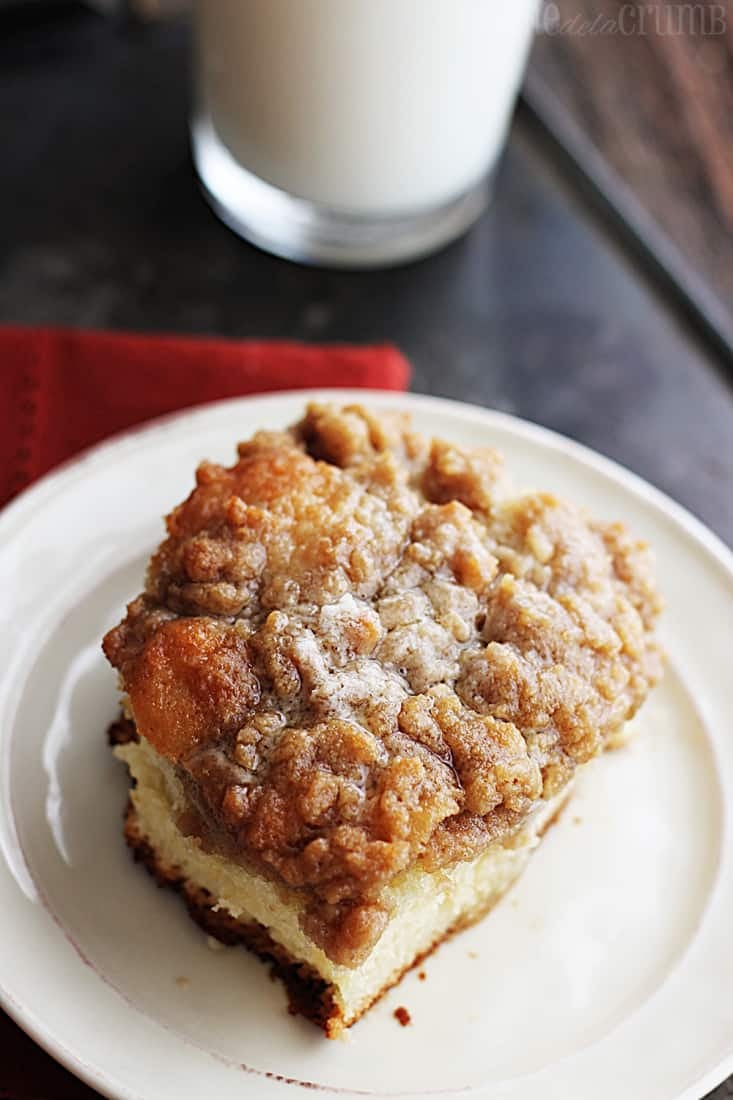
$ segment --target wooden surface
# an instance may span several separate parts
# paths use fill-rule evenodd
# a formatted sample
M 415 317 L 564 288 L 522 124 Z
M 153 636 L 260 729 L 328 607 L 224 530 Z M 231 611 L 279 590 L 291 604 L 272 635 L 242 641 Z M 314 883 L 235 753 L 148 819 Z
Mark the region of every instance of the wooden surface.
M 546 6 L 532 58 L 526 93 L 531 106 L 629 221 L 714 327 L 718 328 L 733 348 L 733 3 L 729 0 L 701 0 L 685 5 L 659 0 L 559 0 Z
M 212 215 L 199 194 L 189 157 L 187 129 L 187 31 L 179 23 L 126 30 L 79 10 L 67 19 L 49 4 L 46 24 L 0 24 L 0 321 L 328 341 L 395 341 L 414 364 L 413 389 L 482 404 L 546 424 L 615 458 L 670 493 L 733 543 L 733 393 L 720 361 L 684 325 L 619 247 L 616 232 L 586 210 L 568 176 L 557 174 L 522 115 L 514 127 L 492 206 L 467 237 L 426 261 L 390 271 L 351 274 L 301 268 L 258 252 L 239 240 Z M 15 1100 L 91 1100 L 94 1096 L 5 1020 L 0 1018 L 0 1097 Z

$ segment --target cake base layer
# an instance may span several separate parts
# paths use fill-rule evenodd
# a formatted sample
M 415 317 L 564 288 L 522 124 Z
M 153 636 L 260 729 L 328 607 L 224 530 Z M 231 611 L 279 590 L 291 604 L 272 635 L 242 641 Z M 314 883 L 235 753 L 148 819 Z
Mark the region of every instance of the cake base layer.
M 270 965 L 274 976 L 283 982 L 288 994 L 289 1008 L 292 1014 L 302 1015 L 323 1028 L 327 1035 L 334 1022 L 340 1021 L 340 1012 L 334 1002 L 332 987 L 310 966 L 293 958 L 288 951 L 272 939 L 263 925 L 256 921 L 248 921 L 234 918 L 225 910 L 216 908 L 216 901 L 207 890 L 182 876 L 179 868 L 167 862 L 157 854 L 142 831 L 134 805 L 129 801 L 125 814 L 124 835 L 135 860 L 143 864 L 160 886 L 173 889 L 181 895 L 193 920 L 208 934 L 227 946 L 243 945 Z
M 123 831 L 135 858 L 145 865 L 159 884 L 178 890 L 194 920 L 208 933 L 227 945 L 241 944 L 269 963 L 288 991 L 291 1012 L 305 1016 L 332 1037 L 353 1024 L 379 998 L 447 938 L 481 919 L 501 898 L 520 875 L 543 834 L 563 809 L 570 792 L 569 788 L 543 807 L 528 826 L 508 844 L 496 844 L 472 861 L 430 874 L 416 867 L 404 873 L 394 887 L 394 916 L 367 960 L 356 969 L 336 965 L 300 931 L 298 918 L 302 899 L 223 857 L 204 851 L 195 839 L 181 834 L 174 823 L 178 793 L 163 762 L 145 742 L 138 743 L 132 722 L 119 722 L 110 729 L 110 740 L 131 771 L 132 788 Z

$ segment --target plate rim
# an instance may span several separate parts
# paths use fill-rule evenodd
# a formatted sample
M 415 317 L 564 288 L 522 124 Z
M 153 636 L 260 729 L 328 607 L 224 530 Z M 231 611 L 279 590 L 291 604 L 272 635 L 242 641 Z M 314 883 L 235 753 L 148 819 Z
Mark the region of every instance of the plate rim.
M 263 404 L 320 401 L 372 404 L 432 412 L 445 410 L 454 421 L 461 418 L 488 428 L 495 427 L 570 458 L 632 494 L 646 506 L 665 516 L 718 566 L 729 583 L 733 584 L 733 550 L 689 509 L 621 463 L 553 429 L 503 411 L 448 398 L 410 392 L 334 387 L 314 389 L 292 389 L 228 398 L 178 410 L 117 433 L 85 449 L 55 467 L 18 494 L 0 512 L 0 543 L 11 542 L 21 533 L 26 520 L 50 495 L 61 492 L 86 476 L 94 468 L 95 472 L 121 459 L 140 442 L 161 433 L 172 434 L 231 408 Z M 105 1077 L 104 1070 L 84 1061 L 83 1057 L 55 1037 L 35 1011 L 0 984 L 0 1005 L 31 1039 L 76 1077 L 111 1100 L 131 1100 L 135 1095 L 128 1086 Z M 674 1100 L 695 1100 L 733 1073 L 733 1038 L 726 1056 L 675 1095 Z
M 17 524 L 28 509 L 45 498 L 53 490 L 77 479 L 77 475 L 101 459 L 112 459 L 140 439 L 190 423 L 230 407 L 282 400 L 284 404 L 297 398 L 307 401 L 346 400 L 350 403 L 363 401 L 386 405 L 399 405 L 402 400 L 418 409 L 447 408 L 457 415 L 476 414 L 489 425 L 495 424 L 574 458 L 597 472 L 625 484 L 635 495 L 660 508 L 713 554 L 726 571 L 733 575 L 733 549 L 686 506 L 622 463 L 554 429 L 504 411 L 454 399 L 419 393 L 363 388 L 331 387 L 327 388 L 278 390 L 229 398 L 195 405 L 145 421 L 139 425 L 119 431 L 66 459 L 24 488 L 0 510 L 0 537 L 9 523 Z

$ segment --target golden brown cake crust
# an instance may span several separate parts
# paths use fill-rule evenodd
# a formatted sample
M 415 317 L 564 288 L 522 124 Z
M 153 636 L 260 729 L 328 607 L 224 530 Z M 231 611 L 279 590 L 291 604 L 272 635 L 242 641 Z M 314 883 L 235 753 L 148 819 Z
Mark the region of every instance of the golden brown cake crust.
M 600 524 L 547 494 L 506 497 L 499 455 L 424 439 L 411 431 L 407 416 L 311 405 L 301 423 L 285 433 L 260 432 L 239 448 L 239 462 L 227 469 L 204 462 L 192 495 L 167 518 L 168 536 L 151 561 L 145 590 L 105 641 L 105 653 L 121 675 L 140 733 L 176 766 L 198 816 L 198 830 L 206 842 L 307 893 L 306 931 L 335 961 L 354 966 L 370 951 L 387 921 L 383 891 L 394 875 L 420 859 L 429 870 L 474 856 L 499 836 L 517 828 L 543 797 L 555 794 L 636 710 L 661 672 L 653 631 L 658 609 L 646 548 L 617 525 Z
M 273 976 L 279 978 L 287 988 L 290 1012 L 302 1015 L 323 1028 L 327 1034 L 335 1034 L 343 1024 L 341 1014 L 327 982 L 306 964 L 292 958 L 286 950 L 272 940 L 264 926 L 255 921 L 237 920 L 224 910 L 215 908 L 215 901 L 207 891 L 182 877 L 178 869 L 161 859 L 142 832 L 132 802 L 128 802 L 124 820 L 124 835 L 136 861 L 142 863 L 160 886 L 173 889 L 181 895 L 192 918 L 204 931 L 227 946 L 243 945 L 272 967 Z

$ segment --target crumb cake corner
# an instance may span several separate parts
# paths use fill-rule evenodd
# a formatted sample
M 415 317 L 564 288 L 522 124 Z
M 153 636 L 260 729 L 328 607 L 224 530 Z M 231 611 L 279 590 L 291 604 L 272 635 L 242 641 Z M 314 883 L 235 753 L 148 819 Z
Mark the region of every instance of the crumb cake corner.
M 194 919 L 223 942 L 243 944 L 270 962 L 289 990 L 292 1007 L 333 1035 L 354 1022 L 401 975 L 453 932 L 479 919 L 506 892 L 570 794 L 577 769 L 615 743 L 661 673 L 662 660 L 654 629 L 660 608 L 647 548 L 618 524 L 603 523 L 546 493 L 514 493 L 497 452 L 427 439 L 413 430 L 407 415 L 314 404 L 291 430 L 259 432 L 242 445 L 232 468 L 202 462 L 191 495 L 167 516 L 167 536 L 151 559 L 144 590 L 104 641 L 104 653 L 119 673 L 125 717 L 109 731 L 117 755 L 128 765 L 132 783 L 124 833 L 135 855 L 158 879 L 180 891 Z

